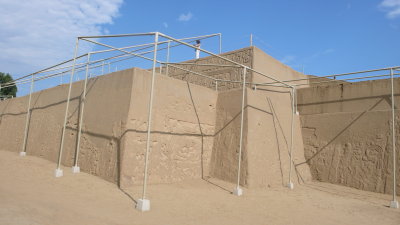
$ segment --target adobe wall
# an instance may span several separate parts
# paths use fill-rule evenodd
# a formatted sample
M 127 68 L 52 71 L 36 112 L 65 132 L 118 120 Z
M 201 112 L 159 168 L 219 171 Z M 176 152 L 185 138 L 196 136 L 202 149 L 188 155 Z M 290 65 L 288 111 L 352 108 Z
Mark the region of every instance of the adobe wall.
M 213 145 L 216 108 L 217 92 L 204 87 L 192 84 L 165 76 L 158 75 L 155 81 L 151 143 L 151 153 L 149 159 L 149 183 L 167 183 L 181 181 L 187 179 L 205 177 L 209 175 L 210 158 Z M 147 135 L 147 118 L 149 94 L 151 82 L 151 73 L 140 69 L 135 69 L 129 106 L 129 112 L 126 127 L 126 131 L 123 135 L 123 151 L 121 157 L 121 187 L 128 187 L 132 185 L 142 184 Z
M 314 87 L 298 90 L 298 109 L 300 113 L 306 161 L 309 165 L 314 179 L 339 184 L 370 191 L 385 193 L 392 193 L 392 154 L 391 117 L 390 80 L 376 80 L 353 83 L 326 86 L 322 87 Z M 400 187 L 400 161 L 399 150 L 397 147 L 397 191 Z M 396 109 L 396 136 L 398 137 L 400 133 L 399 111 Z M 396 106 L 400 103 L 398 99 L 400 80 L 395 79 Z M 397 137 L 396 146 L 400 144 Z
M 290 67 L 282 63 L 271 56 L 267 54 L 258 48 L 256 47 L 252 47 L 253 51 L 253 61 L 252 68 L 264 74 L 275 78 L 282 81 L 288 80 L 308 78 L 308 76 L 300 72 L 296 71 Z M 274 82 L 274 81 L 270 79 L 256 73 L 253 73 L 252 81 L 255 83 Z M 305 82 L 308 83 L 307 79 Z
M 291 94 L 287 88 L 281 88 L 269 87 L 267 88 L 258 88 L 257 91 L 249 91 L 247 98 L 248 122 L 247 143 L 249 167 L 249 171 L 248 178 L 250 187 L 261 187 L 286 186 L 288 183 L 290 160 L 289 161 L 291 130 L 291 118 L 292 114 L 291 103 Z M 304 153 L 303 142 L 301 137 L 300 122 L 298 115 L 294 115 L 293 156 L 293 163 L 297 164 L 304 161 Z M 293 165 L 292 172 L 292 182 L 296 184 L 312 180 L 308 165 L 303 165 L 296 168 Z
M 242 94 L 242 89 L 238 89 L 234 90 L 230 90 L 218 93 L 216 123 L 214 145 L 211 160 L 211 176 L 233 183 L 237 183 L 238 165 L 238 160 L 240 141 L 241 110 Z M 243 135 L 244 133 L 242 152 L 241 169 L 240 184 L 246 186 L 248 185 L 248 167 L 247 150 L 246 146 L 248 129 L 247 108 L 244 112 Z
M 256 70 L 267 75 L 283 81 L 286 80 L 308 78 L 309 76 L 303 74 L 280 62 L 267 54 L 255 46 L 245 48 L 221 54 L 222 56 Z M 242 68 L 209 66 L 187 65 L 175 65 L 177 66 L 209 76 L 214 78 L 237 81 L 242 81 Z M 169 67 L 168 70 L 168 76 L 178 79 L 185 80 L 195 84 L 215 89 L 215 84 L 213 80 L 206 78 L 175 68 Z M 195 60 L 186 61 L 185 63 L 212 64 L 227 65 L 231 65 L 231 63 L 213 56 L 209 56 Z M 274 82 L 274 81 L 259 74 L 248 70 L 246 80 L 248 82 L 262 83 L 265 82 Z M 218 82 L 218 90 L 221 91 L 233 89 L 242 87 L 240 83 Z M 164 75 L 166 71 L 164 67 L 163 71 Z M 307 79 L 304 83 L 308 83 Z
M 118 178 L 118 165 L 119 137 L 121 133 L 121 124 L 123 124 L 128 113 L 129 94 L 131 87 L 131 75 L 128 70 L 104 76 L 93 78 L 89 80 L 85 109 L 85 115 L 79 162 L 82 171 L 101 177 L 106 180 L 116 183 Z M 58 157 L 68 89 L 66 84 L 32 94 L 32 110 L 26 147 L 27 154 L 41 157 L 56 163 Z M 17 98 L 9 99 L 0 102 L 1 121 L 0 126 L 0 137 L 1 149 L 18 152 L 22 150 L 25 125 L 26 111 L 29 95 Z M 82 92 L 83 81 L 73 83 L 68 121 L 66 130 L 64 150 L 62 160 L 62 164 L 66 166 L 72 166 L 75 152 L 80 96 Z
M 242 81 L 242 69 L 234 67 L 203 66 L 193 65 L 175 65 L 188 70 L 197 72 L 214 78 L 219 79 L 238 81 Z M 215 82 L 211 79 L 199 76 L 192 73 L 186 72 L 180 69 L 170 66 L 168 69 L 168 76 L 178 79 L 184 80 L 199 85 L 207 87 L 211 89 L 215 90 Z M 252 68 L 253 60 L 253 48 L 251 47 L 241 49 L 221 54 L 224 57 Z M 214 56 L 210 56 L 183 62 L 186 63 L 209 64 L 228 65 L 232 65 L 232 63 Z M 221 91 L 238 88 L 241 87 L 241 83 L 222 82 L 218 82 L 218 90 Z M 249 82 L 251 82 L 252 77 L 249 75 L 246 80 Z M 167 73 L 165 67 L 163 70 L 163 74 Z
M 245 97 L 245 101 L 242 160 L 241 169 L 241 185 L 251 188 L 260 188 L 284 186 L 288 185 L 289 167 L 289 157 L 291 126 L 291 99 L 290 92 L 283 88 L 263 88 L 255 90 L 247 88 Z M 236 89 L 219 93 L 217 104 L 217 116 L 216 133 L 211 161 L 212 176 L 234 183 L 237 183 L 237 175 L 240 132 L 241 107 L 242 89 Z M 294 128 L 293 157 L 294 165 L 304 161 L 303 141 L 302 143 L 299 117 L 294 115 Z M 311 175 L 308 165 L 303 165 L 296 168 L 293 165 L 293 177 L 292 182 L 296 184 L 305 182 L 311 180 Z

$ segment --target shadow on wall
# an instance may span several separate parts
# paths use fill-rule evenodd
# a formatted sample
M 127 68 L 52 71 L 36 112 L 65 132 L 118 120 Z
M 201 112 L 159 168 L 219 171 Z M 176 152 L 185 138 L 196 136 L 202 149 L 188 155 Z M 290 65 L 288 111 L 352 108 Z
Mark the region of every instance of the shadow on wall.
M 116 183 L 120 186 L 121 174 L 121 159 L 122 155 L 121 148 L 121 139 L 128 133 L 145 134 L 148 130 L 128 129 L 124 130 L 120 135 L 116 136 L 92 131 L 86 128 L 83 123 L 82 132 L 82 138 L 80 156 L 79 154 L 81 170 L 91 174 L 99 176 L 111 182 Z M 224 132 L 229 132 L 233 127 L 238 134 L 238 123 L 240 126 L 240 103 L 239 110 L 233 111 L 233 116 L 221 125 L 218 130 L 214 130 L 214 134 L 205 134 L 202 129 L 201 123 L 197 107 L 192 95 L 192 89 L 187 81 L 187 91 L 189 94 L 194 112 L 197 119 L 198 129 L 198 133 L 188 133 L 166 132 L 154 130 L 151 132 L 152 134 L 180 136 L 185 137 L 196 137 L 200 139 L 201 143 L 200 159 L 201 171 L 201 178 L 212 184 L 229 192 L 229 188 L 224 187 L 209 180 L 209 176 L 205 172 L 206 163 L 204 153 L 204 138 L 209 137 L 215 137 Z M 78 101 L 77 107 L 72 107 L 73 111 L 68 114 L 68 120 L 66 132 L 65 136 L 75 136 L 74 139 L 75 146 L 68 146 L 69 149 L 73 149 L 76 145 L 76 140 L 79 118 L 82 105 L 81 102 L 83 92 L 76 97 L 72 97 L 70 101 Z M 42 91 L 35 95 L 35 99 L 31 111 L 31 116 L 28 121 L 28 136 L 27 140 L 36 138 L 32 134 L 31 120 L 33 116 L 39 115 L 41 110 L 57 107 L 61 107 L 65 110 L 62 105 L 66 103 L 66 100 L 55 102 L 41 106 L 37 106 L 43 92 Z M 117 150 L 111 154 L 116 156 L 116 163 L 111 172 L 100 171 L 99 168 L 105 163 L 99 160 L 100 155 L 107 151 L 113 150 Z M 280 132 L 285 134 L 279 120 L 274 114 L 272 105 L 270 112 L 250 105 L 245 104 L 245 114 L 249 107 L 274 118 L 275 132 Z M 105 146 L 101 149 L 96 149 L 89 144 L 91 139 L 102 139 L 106 143 L 115 143 L 110 146 Z M 75 151 L 70 150 L 65 152 L 62 163 L 65 165 L 72 165 L 75 157 Z M 237 171 L 236 167 L 237 163 L 237 154 L 239 143 L 237 138 L 232 141 L 234 159 L 236 160 L 232 164 L 233 174 Z M 26 115 L 26 113 L 5 113 L 10 102 L 9 100 L 4 107 L 0 119 L 0 126 L 4 116 L 15 116 Z M 97 77 L 92 79 L 88 84 L 87 95 L 91 93 L 98 79 Z M 59 130 L 59 134 L 61 134 L 63 120 L 58 122 Z M 27 149 L 29 149 L 29 144 L 36 140 L 30 140 L 27 144 Z M 45 157 L 49 160 L 55 161 L 53 157 Z M 246 154 L 243 154 L 243 160 L 246 160 Z M 83 162 L 96 161 L 92 164 Z M 59 149 L 55 149 L 54 156 Z M 288 144 L 284 134 L 286 145 Z M 212 155 L 216 149 L 213 148 Z M 241 89 L 237 92 L 241 93 Z M 282 180 L 283 176 L 281 172 Z
M 343 185 L 365 190 L 391 194 L 393 182 L 392 175 L 392 153 L 391 110 L 386 105 L 384 110 L 382 102 L 389 106 L 391 105 L 391 100 L 390 95 L 374 95 L 374 96 L 351 98 L 328 101 L 321 101 L 303 104 L 299 104 L 299 107 L 354 101 L 357 105 L 357 101 L 368 100 L 368 108 L 362 111 L 336 112 L 327 113 L 307 114 L 301 116 L 303 138 L 305 146 L 305 151 L 306 161 L 296 164 L 296 167 L 305 164 L 309 165 L 314 179 Z M 398 114 L 397 116 L 396 133 L 398 133 L 400 127 Z M 400 185 L 399 176 L 397 176 L 398 183 L 397 186 L 399 191 Z M 397 161 L 397 167 L 399 170 L 400 157 Z M 396 193 L 399 195 L 400 191 Z

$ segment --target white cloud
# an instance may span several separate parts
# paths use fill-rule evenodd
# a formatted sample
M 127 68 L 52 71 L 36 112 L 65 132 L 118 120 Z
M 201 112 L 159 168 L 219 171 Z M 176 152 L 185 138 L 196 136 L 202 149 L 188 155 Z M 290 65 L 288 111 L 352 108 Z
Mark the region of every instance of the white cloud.
M 0 70 L 4 72 L 16 73 L 22 75 L 21 73 L 31 72 L 73 57 L 73 50 L 76 37 L 84 35 L 99 35 L 108 33 L 109 32 L 101 27 L 105 24 L 112 24 L 115 17 L 118 16 L 118 12 L 123 0 L 82 0 L 78 1 L 62 0 L 20 0 L 16 1 L 0 0 Z
M 179 16 L 178 21 L 186 22 L 189 21 L 193 18 L 193 14 L 190 12 L 189 12 L 186 14 L 183 13 Z
M 163 22 L 163 24 L 164 28 L 168 28 L 168 23 L 167 22 Z
M 386 15 L 389 19 L 392 19 L 397 17 L 400 16 L 400 0 L 384 0 L 379 4 L 380 8 L 381 8 L 387 12 Z

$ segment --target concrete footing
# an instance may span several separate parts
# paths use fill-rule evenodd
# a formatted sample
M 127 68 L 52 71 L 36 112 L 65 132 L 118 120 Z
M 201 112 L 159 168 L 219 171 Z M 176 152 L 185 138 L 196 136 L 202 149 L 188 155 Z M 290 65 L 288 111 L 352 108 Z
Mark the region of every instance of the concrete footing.
M 395 208 L 395 209 L 399 208 L 399 202 L 397 201 L 391 201 L 390 204 L 390 208 Z
M 55 177 L 62 177 L 63 175 L 63 170 L 61 169 L 56 169 L 55 172 Z
M 150 200 L 146 199 L 138 199 L 136 206 L 136 209 L 143 212 L 145 211 L 149 211 L 150 209 Z
M 232 194 L 237 195 L 235 196 L 239 196 L 243 195 L 243 191 L 240 187 L 237 187 L 233 190 Z
M 72 168 L 72 172 L 75 173 L 80 173 L 80 167 L 78 166 L 73 166 Z
M 25 157 L 23 156 L 26 156 L 26 152 L 21 152 L 20 151 L 19 156 Z
M 294 185 L 291 181 L 289 184 L 288 182 L 288 188 L 292 190 L 293 188 L 294 190 Z

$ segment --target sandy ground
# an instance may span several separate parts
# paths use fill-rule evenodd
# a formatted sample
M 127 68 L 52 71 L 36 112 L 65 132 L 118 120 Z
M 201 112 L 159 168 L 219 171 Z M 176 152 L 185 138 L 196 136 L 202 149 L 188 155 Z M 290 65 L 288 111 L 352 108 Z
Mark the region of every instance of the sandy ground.
M 64 168 L 64 178 L 53 178 L 53 172 L 56 164 L 39 158 L 30 156 L 21 159 L 15 152 L 0 151 L 0 224 L 16 224 L 20 225 L 31 224 L 51 225 L 72 224 L 139 224 L 143 225 L 150 224 L 219 224 L 253 224 L 305 224 L 309 225 L 316 224 L 363 224 L 400 225 L 400 210 L 387 208 L 391 196 L 356 190 L 335 185 L 315 182 L 297 187 L 291 191 L 285 188 L 272 188 L 260 190 L 244 190 L 244 196 L 237 197 L 228 192 L 233 189 L 233 185 L 216 180 L 207 181 L 197 180 L 174 184 L 149 186 L 148 194 L 152 205 L 152 211 L 142 213 L 134 209 L 135 201 L 140 195 L 141 191 L 140 187 L 124 192 L 115 185 L 85 173 L 72 174 L 69 168 Z

